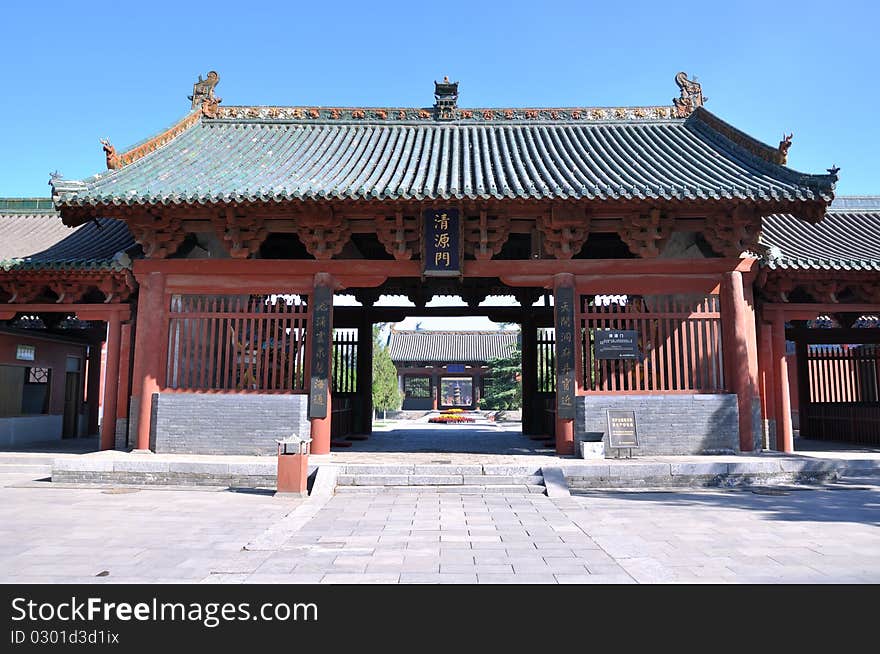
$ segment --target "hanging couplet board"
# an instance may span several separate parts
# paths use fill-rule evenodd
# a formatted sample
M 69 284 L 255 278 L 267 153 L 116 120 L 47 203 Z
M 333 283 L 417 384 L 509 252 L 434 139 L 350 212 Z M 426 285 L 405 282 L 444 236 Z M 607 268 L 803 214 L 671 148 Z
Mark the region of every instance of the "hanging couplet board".
M 570 287 L 560 287 L 555 290 L 554 299 L 556 346 L 556 370 L 557 378 L 556 399 L 557 419 L 575 419 L 575 360 L 574 337 L 575 332 L 574 301 L 574 289 Z
M 632 359 L 637 360 L 641 358 L 638 346 L 638 330 L 596 329 L 595 334 L 595 358 L 617 360 Z
M 327 286 L 317 286 L 312 294 L 313 309 L 312 309 L 310 373 L 309 418 L 326 418 L 328 414 L 327 402 L 329 382 L 329 354 L 331 346 L 332 330 L 332 318 L 331 314 L 333 297 L 333 291 Z
M 422 248 L 422 269 L 424 277 L 453 277 L 461 275 L 462 251 L 462 238 L 459 212 L 458 208 L 444 208 L 440 209 L 426 209 L 423 213 Z
M 635 412 L 630 410 L 607 410 L 607 423 L 610 448 L 639 448 Z

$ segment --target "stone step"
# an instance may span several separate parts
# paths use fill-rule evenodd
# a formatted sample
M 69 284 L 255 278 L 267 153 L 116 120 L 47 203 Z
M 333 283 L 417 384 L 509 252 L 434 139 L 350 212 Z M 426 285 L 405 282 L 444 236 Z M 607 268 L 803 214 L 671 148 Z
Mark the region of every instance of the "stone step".
M 0 454 L 0 465 L 11 464 L 15 464 L 46 465 L 51 466 L 56 455 L 48 455 L 28 454 L 24 453 L 22 454 Z
M 51 475 L 52 469 L 51 463 L 40 464 L 20 463 L 0 463 L 0 474 L 18 473 L 25 474 L 43 474 L 47 476 Z
M 546 489 L 543 485 L 525 484 L 515 485 L 447 485 L 441 486 L 411 485 L 353 486 L 337 486 L 335 490 L 336 494 L 376 494 L 389 492 L 406 493 L 448 493 L 471 494 L 544 494 Z
M 342 486 L 488 486 L 543 485 L 543 475 L 500 475 L 466 474 L 462 475 L 440 474 L 417 474 L 413 475 L 403 474 L 353 474 L 346 473 L 337 475 L 337 485 Z
M 383 476 L 398 475 L 450 475 L 473 476 L 480 475 L 503 476 L 534 476 L 541 475 L 541 465 L 472 464 L 442 464 L 411 464 L 407 465 L 385 464 L 345 464 L 339 466 L 339 474 L 352 475 L 379 475 Z

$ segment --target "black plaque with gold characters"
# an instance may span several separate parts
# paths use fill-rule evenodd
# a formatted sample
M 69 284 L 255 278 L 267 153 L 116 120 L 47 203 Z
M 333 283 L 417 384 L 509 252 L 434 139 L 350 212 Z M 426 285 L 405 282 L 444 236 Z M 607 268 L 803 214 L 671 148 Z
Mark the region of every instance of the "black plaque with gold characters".
M 333 294 L 332 289 L 326 286 L 317 286 L 312 294 L 313 310 L 312 308 L 311 343 L 309 406 L 309 418 L 327 418 L 327 404 L 329 377 L 329 355 L 332 336 L 331 313 Z
M 455 208 L 442 208 L 438 209 L 426 209 L 423 214 L 422 245 L 422 269 L 424 277 L 455 277 L 461 275 L 462 253 L 462 237 L 459 210 Z
M 609 442 L 610 448 L 629 449 L 639 447 L 635 412 L 631 410 L 614 410 L 610 409 L 606 411 Z
M 557 377 L 556 400 L 557 418 L 564 419 L 575 419 L 575 360 L 574 337 L 575 330 L 574 305 L 574 289 L 570 287 L 560 287 L 555 290 L 554 299 L 556 343 L 556 369 Z

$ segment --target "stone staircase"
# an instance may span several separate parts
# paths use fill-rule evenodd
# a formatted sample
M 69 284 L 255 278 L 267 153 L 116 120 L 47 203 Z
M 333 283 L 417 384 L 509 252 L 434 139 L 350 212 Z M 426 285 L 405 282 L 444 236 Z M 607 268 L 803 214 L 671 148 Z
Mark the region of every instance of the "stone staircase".
M 5 474 L 24 474 L 33 475 L 34 478 L 47 477 L 51 476 L 53 461 L 53 457 L 42 455 L 12 454 L 0 454 L 0 475 Z
M 357 464 L 346 464 L 339 467 L 337 479 L 336 493 L 375 493 L 388 491 L 419 492 L 448 492 L 478 494 L 500 493 L 545 494 L 544 480 L 540 466 L 522 465 L 509 465 L 430 463 L 409 465 Z

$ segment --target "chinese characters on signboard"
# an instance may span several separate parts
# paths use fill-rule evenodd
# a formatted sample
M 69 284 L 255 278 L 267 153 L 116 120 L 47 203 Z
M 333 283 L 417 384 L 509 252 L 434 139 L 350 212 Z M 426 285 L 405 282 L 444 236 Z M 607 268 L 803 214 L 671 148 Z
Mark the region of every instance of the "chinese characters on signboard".
M 461 230 L 459 212 L 457 208 L 447 209 L 426 209 L 423 214 L 423 245 L 422 260 L 424 276 L 459 276 L 461 272 Z
M 638 330 L 596 329 L 594 349 L 596 359 L 610 359 L 614 360 L 631 359 L 637 360 L 641 358 L 638 346 Z
M 312 297 L 313 307 L 311 331 L 312 331 L 311 343 L 309 413 L 309 418 L 326 418 L 328 414 L 329 360 L 329 355 L 332 344 L 332 309 L 333 291 L 327 286 L 317 286 Z
M 574 305 L 574 289 L 569 287 L 556 288 L 554 299 L 556 342 L 556 362 L 557 384 L 556 392 L 557 418 L 562 419 L 575 419 L 575 351 L 574 342 L 575 328 Z

